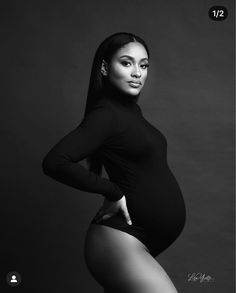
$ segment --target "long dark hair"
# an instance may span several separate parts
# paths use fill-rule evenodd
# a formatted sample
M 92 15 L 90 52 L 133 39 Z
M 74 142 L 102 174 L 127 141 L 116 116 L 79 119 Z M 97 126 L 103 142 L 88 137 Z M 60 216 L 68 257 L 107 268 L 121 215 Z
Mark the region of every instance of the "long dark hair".
M 131 42 L 138 42 L 142 44 L 145 48 L 149 57 L 149 51 L 147 45 L 143 39 L 131 33 L 120 32 L 112 35 L 106 38 L 98 47 L 94 57 L 92 67 L 88 91 L 86 104 L 85 111 L 83 119 L 84 119 L 86 115 L 90 112 L 93 107 L 97 102 L 102 91 L 104 86 L 103 76 L 101 70 L 102 60 L 105 60 L 109 65 L 109 63 L 116 52 L 121 48 L 127 44 Z M 86 158 L 86 162 L 89 167 L 89 170 L 92 171 L 98 175 L 101 175 L 102 171 L 102 163 L 97 153 L 94 154 Z

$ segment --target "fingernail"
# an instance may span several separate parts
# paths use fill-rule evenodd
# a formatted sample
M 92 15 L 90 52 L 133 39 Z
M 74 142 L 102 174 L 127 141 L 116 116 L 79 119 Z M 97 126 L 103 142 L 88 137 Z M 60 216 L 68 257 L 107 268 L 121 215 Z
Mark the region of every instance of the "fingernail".
M 129 223 L 127 224 L 132 225 L 132 222 L 130 221 L 127 222 Z

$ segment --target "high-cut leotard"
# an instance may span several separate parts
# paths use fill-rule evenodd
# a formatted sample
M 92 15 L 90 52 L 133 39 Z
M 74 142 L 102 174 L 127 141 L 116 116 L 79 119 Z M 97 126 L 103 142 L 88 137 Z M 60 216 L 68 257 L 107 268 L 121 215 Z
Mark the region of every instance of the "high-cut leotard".
M 109 226 L 131 234 L 144 243 L 150 251 L 151 255 L 155 257 L 172 244 L 183 230 L 186 218 L 186 209 L 181 190 L 167 162 L 167 141 L 163 133 L 148 122 L 144 117 L 139 105 L 131 98 L 126 100 L 104 95 L 99 100 L 95 107 L 77 127 L 58 142 L 44 158 L 42 166 L 45 174 L 62 183 L 87 192 L 97 193 L 112 201 L 118 200 L 125 194 L 128 209 L 133 225 L 128 225 L 123 215 L 118 213 L 110 218 L 101 221 L 97 224 Z M 95 153 L 98 154 L 108 175 L 109 179 L 97 175 L 77 162 Z M 90 223 L 96 224 L 93 218 Z

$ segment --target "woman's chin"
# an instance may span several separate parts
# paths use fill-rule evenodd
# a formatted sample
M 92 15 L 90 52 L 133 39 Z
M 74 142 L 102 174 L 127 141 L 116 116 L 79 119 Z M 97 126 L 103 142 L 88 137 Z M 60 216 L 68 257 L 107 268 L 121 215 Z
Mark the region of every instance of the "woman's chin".
M 139 90 L 141 89 L 135 88 L 130 88 L 122 91 L 125 92 L 123 93 L 130 95 L 135 96 L 139 95 L 141 91 Z
M 128 93 L 129 94 L 133 96 L 138 96 L 140 94 L 140 90 L 133 89 L 135 90 L 129 90 Z

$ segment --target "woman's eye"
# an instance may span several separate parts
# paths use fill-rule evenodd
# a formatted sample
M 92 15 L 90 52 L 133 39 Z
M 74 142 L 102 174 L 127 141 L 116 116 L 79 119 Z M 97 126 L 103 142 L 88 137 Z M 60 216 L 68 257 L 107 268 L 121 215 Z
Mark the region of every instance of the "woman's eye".
M 149 67 L 149 64 L 145 64 L 141 65 L 142 68 L 145 69 Z
M 121 64 L 127 67 L 129 67 L 131 64 L 132 63 L 128 61 L 125 61 L 121 62 Z M 142 69 L 147 69 L 145 68 L 149 67 L 149 64 L 143 64 L 141 65 L 140 65 Z
M 125 66 L 130 65 L 130 62 L 126 61 L 124 61 L 121 63 Z

